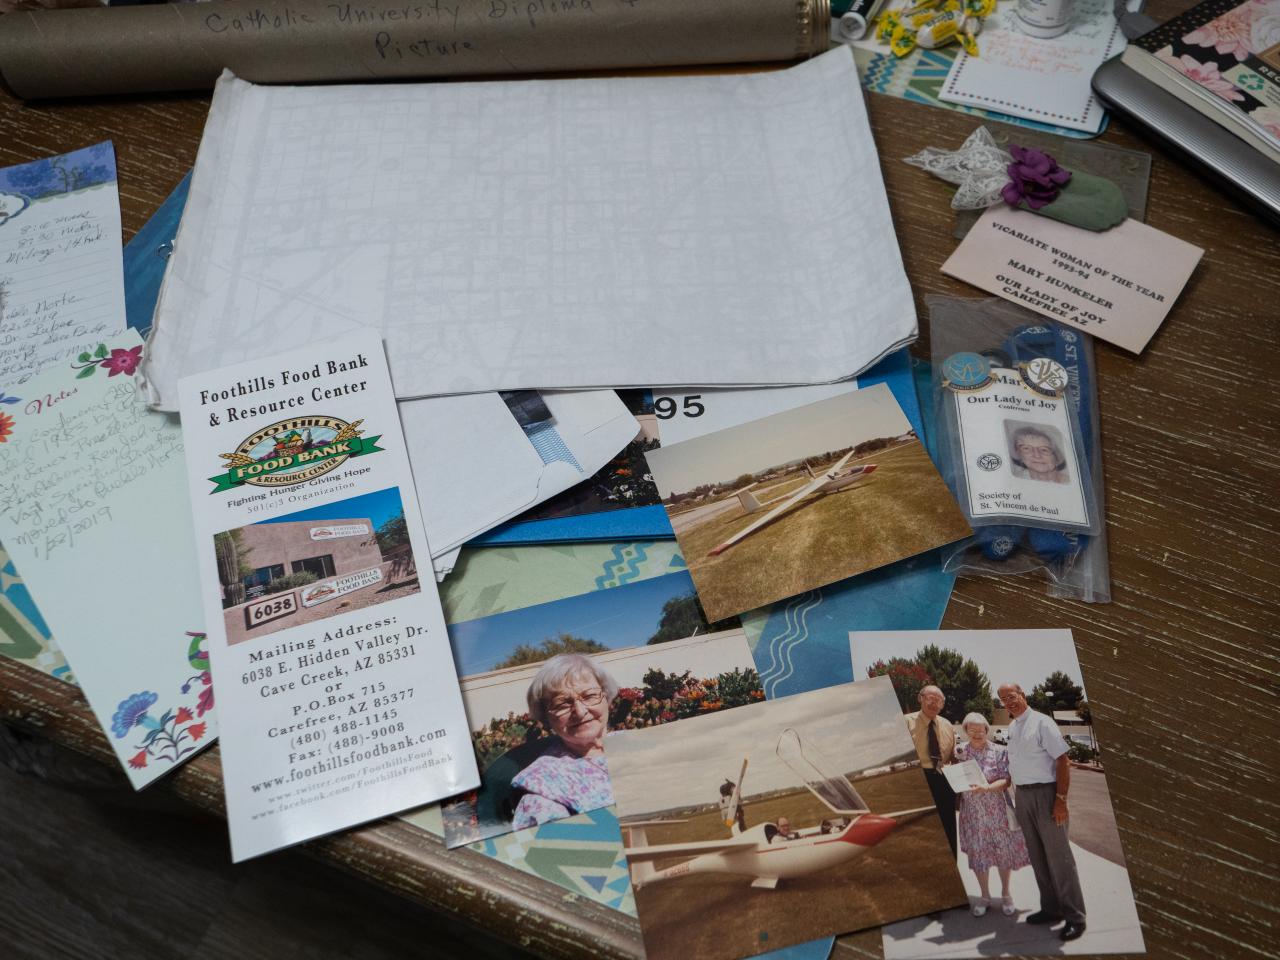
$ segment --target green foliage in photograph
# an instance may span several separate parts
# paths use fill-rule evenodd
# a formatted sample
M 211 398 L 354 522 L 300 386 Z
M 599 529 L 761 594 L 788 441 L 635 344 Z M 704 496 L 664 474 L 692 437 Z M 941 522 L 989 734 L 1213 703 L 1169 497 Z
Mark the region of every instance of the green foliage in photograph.
M 560 653 L 571 653 L 590 654 L 608 651 L 608 647 L 594 640 L 575 637 L 567 633 L 562 633 L 557 637 L 547 638 L 536 644 L 518 644 L 510 655 L 495 665 L 495 670 L 541 662 Z
M 308 571 L 299 571 L 271 580 L 264 589 L 267 594 L 273 594 L 292 590 L 312 583 L 320 579 L 317 575 Z
M 1082 686 L 1075 684 L 1063 671 L 1054 671 L 1041 683 L 1036 685 L 1027 696 L 1028 704 L 1037 711 L 1050 714 L 1057 710 L 1077 710 L 1084 699 Z
M 698 679 L 689 671 L 670 673 L 652 667 L 644 676 L 641 687 L 621 687 L 610 708 L 609 729 L 638 729 L 760 701 L 765 698 L 757 670 L 737 668 L 708 679 Z M 506 717 L 493 719 L 482 728 L 472 732 L 473 741 L 482 769 L 513 748 L 548 735 L 552 732 L 547 726 L 534 722 L 526 712 L 510 712 Z
M 672 598 L 664 604 L 656 631 L 647 641 L 649 645 L 729 629 L 740 626 L 740 621 L 734 617 L 715 623 L 709 623 L 702 606 L 696 594 L 692 592 L 686 595 Z
M 374 534 L 381 550 L 384 554 L 391 552 L 395 548 L 409 543 L 409 534 L 405 517 L 402 511 L 398 516 L 389 519 L 380 526 Z
M 895 657 L 887 661 L 878 661 L 869 668 L 868 676 L 889 675 L 902 710 L 907 713 L 919 710 L 919 690 L 928 685 L 939 686 L 947 699 L 941 714 L 953 723 L 959 723 L 968 712 L 977 712 L 991 720 L 995 701 L 989 679 L 973 660 L 967 659 L 956 651 L 931 644 L 920 649 L 912 659 Z

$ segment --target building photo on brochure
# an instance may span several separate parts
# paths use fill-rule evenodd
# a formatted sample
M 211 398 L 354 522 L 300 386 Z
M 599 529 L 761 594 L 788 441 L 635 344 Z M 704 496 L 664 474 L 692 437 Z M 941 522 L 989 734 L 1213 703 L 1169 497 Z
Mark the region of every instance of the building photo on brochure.
M 420 591 L 420 587 L 398 488 L 390 488 L 245 525 L 213 536 L 228 640 L 232 644 L 277 633 L 281 629 L 378 604 Z

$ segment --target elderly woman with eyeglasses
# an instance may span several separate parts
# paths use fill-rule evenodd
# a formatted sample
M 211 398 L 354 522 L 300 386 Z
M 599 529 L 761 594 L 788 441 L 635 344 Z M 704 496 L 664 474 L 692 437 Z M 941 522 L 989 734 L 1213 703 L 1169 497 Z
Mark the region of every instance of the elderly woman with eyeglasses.
M 521 793 L 513 818 L 513 828 L 519 829 L 610 805 L 614 801 L 602 744 L 607 730 L 610 707 L 618 691 L 618 683 L 589 657 L 578 654 L 559 654 L 547 660 L 532 680 L 526 695 L 530 717 L 548 727 L 554 736 L 552 744 L 511 779 L 512 786 Z
M 1015 431 L 1010 439 L 1013 448 L 1012 471 L 1016 477 L 1044 482 L 1069 483 L 1065 460 L 1052 437 L 1044 430 L 1033 427 L 1022 427 Z
M 957 762 L 974 760 L 988 782 L 957 797 L 959 845 L 977 879 L 982 896 L 972 907 L 973 916 L 983 916 L 994 902 L 990 894 L 990 868 L 995 867 L 999 874 L 1002 890 L 1001 905 L 1003 914 L 1011 916 L 1016 912 L 1010 886 L 1012 871 L 1029 865 L 1030 861 L 1022 830 L 1010 825 L 1008 791 L 1011 780 L 1007 750 L 989 741 L 989 723 L 981 713 L 972 712 L 963 717 L 962 728 L 969 740 L 956 748 L 954 755 Z

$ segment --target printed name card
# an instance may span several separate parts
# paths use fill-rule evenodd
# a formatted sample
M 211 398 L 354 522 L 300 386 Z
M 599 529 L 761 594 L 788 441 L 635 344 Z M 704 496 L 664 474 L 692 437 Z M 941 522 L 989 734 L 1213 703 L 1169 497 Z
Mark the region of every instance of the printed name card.
M 987 210 L 942 268 L 942 272 L 1082 330 L 1132 352 L 1140 354 L 1164 320 L 1205 251 L 1131 218 L 1104 232 L 1094 232 L 1000 204 Z
M 92 349 L 85 360 L 64 363 L 9 390 L 0 409 L 0 536 L 74 670 L 77 679 L 135 789 L 143 787 L 208 745 L 216 734 L 213 694 L 182 453 L 182 434 L 173 417 L 149 410 L 131 380 L 145 349 L 136 333 L 131 330 Z
M 223 768 L 233 859 L 237 861 L 474 788 L 479 780 L 381 340 L 372 330 L 183 380 L 179 388 L 191 501 L 213 669 L 224 695 Z

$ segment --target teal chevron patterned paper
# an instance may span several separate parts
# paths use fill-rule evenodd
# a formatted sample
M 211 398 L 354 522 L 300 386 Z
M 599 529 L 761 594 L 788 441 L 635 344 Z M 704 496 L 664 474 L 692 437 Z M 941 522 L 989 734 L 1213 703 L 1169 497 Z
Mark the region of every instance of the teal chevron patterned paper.
M 527 830 L 473 844 L 472 848 L 525 871 L 542 877 L 576 894 L 631 916 L 637 915 L 615 810 L 610 807 Z
M 6 551 L 0 545 L 0 655 L 6 656 L 58 678 L 71 681 L 70 668 L 54 640 Z
M 674 540 L 606 543 L 593 542 L 501 547 L 464 548 L 451 575 L 439 587 L 447 623 L 456 623 L 643 580 L 686 568 Z
M 613 806 L 471 844 L 467 848 L 527 873 L 541 877 L 574 894 L 632 916 L 636 914 L 616 813 Z M 444 838 L 439 805 L 402 815 L 401 819 L 438 837 Z

